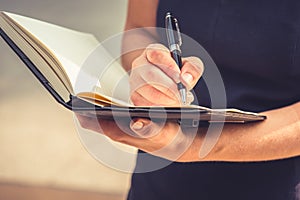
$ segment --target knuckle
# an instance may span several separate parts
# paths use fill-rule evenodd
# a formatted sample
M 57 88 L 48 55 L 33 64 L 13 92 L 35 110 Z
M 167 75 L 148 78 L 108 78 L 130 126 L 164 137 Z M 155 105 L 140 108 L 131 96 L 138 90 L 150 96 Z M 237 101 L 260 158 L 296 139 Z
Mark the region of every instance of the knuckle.
M 151 62 L 157 62 L 161 60 L 163 56 L 162 52 L 160 50 L 156 49 L 148 49 L 147 52 L 147 59 Z
M 164 59 L 165 54 L 169 52 L 169 50 L 164 46 L 160 44 L 153 44 L 149 45 L 146 49 L 146 55 L 148 60 L 153 62 L 156 61 L 160 61 Z

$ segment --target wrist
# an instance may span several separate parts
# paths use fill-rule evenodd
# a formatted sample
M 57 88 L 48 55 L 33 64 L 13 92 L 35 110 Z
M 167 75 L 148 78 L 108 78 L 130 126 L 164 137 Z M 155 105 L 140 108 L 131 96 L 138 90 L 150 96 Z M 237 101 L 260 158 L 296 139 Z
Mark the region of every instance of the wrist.
M 206 134 L 208 127 L 201 127 L 197 128 L 189 128 L 189 130 L 183 130 L 184 134 L 186 135 L 188 139 L 184 140 L 189 143 L 189 147 L 186 150 L 180 157 L 178 160 L 178 162 L 197 162 L 206 160 L 206 157 L 201 157 L 200 155 L 200 151 L 202 147 L 202 144 Z M 194 134 L 189 134 L 194 132 L 196 131 L 196 135 L 192 136 L 190 136 Z

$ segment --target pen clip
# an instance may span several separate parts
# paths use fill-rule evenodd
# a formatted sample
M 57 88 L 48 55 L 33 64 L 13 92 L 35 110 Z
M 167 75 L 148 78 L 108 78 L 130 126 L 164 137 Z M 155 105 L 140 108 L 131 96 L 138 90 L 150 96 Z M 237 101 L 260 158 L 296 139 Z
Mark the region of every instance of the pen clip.
M 180 46 L 182 45 L 182 42 L 181 35 L 178 23 L 177 19 L 174 17 L 173 16 L 175 25 L 175 29 L 174 32 L 175 30 L 177 34 L 177 38 L 175 39 L 177 39 L 176 43 Z
M 181 35 L 177 19 L 176 18 L 172 16 L 170 12 L 167 12 L 165 20 L 167 37 L 169 46 L 175 45 L 179 47 L 183 44 L 182 43 Z

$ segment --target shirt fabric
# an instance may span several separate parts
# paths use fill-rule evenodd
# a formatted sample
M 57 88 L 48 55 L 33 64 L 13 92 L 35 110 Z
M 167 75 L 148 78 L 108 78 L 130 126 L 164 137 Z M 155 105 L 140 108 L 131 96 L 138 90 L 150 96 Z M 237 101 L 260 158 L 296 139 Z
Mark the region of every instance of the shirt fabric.
M 300 0 L 294 0 L 160 0 L 157 12 L 157 27 L 164 27 L 164 18 L 166 13 L 170 11 L 178 20 L 180 24 L 181 32 L 193 38 L 206 49 L 218 67 L 224 82 L 227 101 L 227 106 L 250 111 L 259 112 L 287 106 L 300 100 Z M 214 200 L 225 199 L 288 200 L 297 198 L 297 185 L 300 181 L 300 157 L 276 160 L 277 161 L 253 162 L 205 162 L 183 163 L 174 162 L 166 167 L 152 172 L 144 173 L 134 173 L 132 177 L 132 185 L 128 196 L 129 200 L 141 199 L 145 200 L 152 199 L 158 200 L 167 199 L 205 199 Z M 211 106 L 210 96 L 204 81 L 200 80 L 194 89 L 201 105 Z M 164 161 L 164 159 L 149 155 L 146 163 L 143 157 L 138 155 L 136 169 L 146 168 L 147 163 Z M 189 47 L 183 45 L 183 52 L 187 52 Z

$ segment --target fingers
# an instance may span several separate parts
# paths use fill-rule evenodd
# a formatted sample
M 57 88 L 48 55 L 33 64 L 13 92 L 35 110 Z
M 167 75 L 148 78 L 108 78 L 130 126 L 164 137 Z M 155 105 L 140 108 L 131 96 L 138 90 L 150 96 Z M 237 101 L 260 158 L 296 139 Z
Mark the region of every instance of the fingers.
M 180 80 L 189 90 L 193 88 L 201 77 L 203 73 L 204 69 L 203 63 L 202 62 L 199 58 L 195 57 L 186 57 L 188 58 L 183 58 L 183 66 L 181 70 L 181 73 Z
M 140 149 L 144 149 L 149 152 L 151 152 L 159 150 L 163 150 L 169 149 L 172 145 L 177 143 L 178 144 L 174 139 L 179 139 L 176 141 L 182 142 L 184 137 L 178 124 L 176 123 L 160 121 L 162 122 L 153 122 L 152 120 L 141 118 L 139 118 L 132 121 L 131 120 L 130 126 L 131 130 L 138 136 L 139 142 Z M 176 150 L 178 146 L 176 146 L 172 151 L 172 152 L 176 151 Z M 151 143 L 155 145 L 147 145 L 147 143 Z
M 132 64 L 132 70 L 130 74 L 131 98 L 132 102 L 136 105 L 145 106 L 161 105 L 162 106 L 177 106 L 181 104 L 180 95 L 178 91 L 176 83 L 181 82 L 190 90 L 194 87 L 200 78 L 204 70 L 202 61 L 196 57 L 183 58 L 183 65 L 181 71 L 171 56 L 169 50 L 164 46 L 160 44 L 152 44 L 147 47 L 143 54 L 134 60 Z
M 154 102 L 150 101 L 144 97 L 142 96 L 143 95 L 136 92 L 133 92 L 131 95 L 131 100 L 134 105 L 150 106 L 154 106 L 155 104 Z
M 143 56 L 138 57 L 133 63 L 133 69 L 131 72 L 131 86 L 134 86 L 134 90 L 142 86 L 143 85 L 136 84 L 141 82 L 137 79 L 142 79 L 142 82 L 154 84 L 155 86 L 159 85 L 163 85 L 165 88 L 169 88 L 175 92 L 176 86 L 174 86 L 174 81 L 165 73 L 159 68 L 158 67 L 147 62 Z M 163 88 L 157 87 L 158 90 L 162 89 Z M 165 91 L 160 91 L 163 92 L 167 92 Z
M 130 126 L 131 129 L 138 137 L 143 138 L 150 138 L 155 136 L 159 134 L 162 128 L 163 127 L 159 124 L 161 123 L 155 123 L 148 119 L 140 118 L 131 121 Z
M 203 73 L 204 69 L 202 61 L 199 58 L 195 57 L 190 57 L 184 58 L 182 59 L 183 63 L 182 69 L 180 70 L 176 63 L 170 55 L 169 51 L 166 47 L 161 44 L 150 44 L 145 51 L 146 57 L 149 62 L 150 63 L 157 66 L 160 69 L 166 74 L 176 83 L 180 81 L 189 89 L 193 88 L 200 78 Z
M 136 105 L 148 106 L 157 105 L 170 106 L 174 106 L 179 105 L 179 94 L 175 82 L 165 73 L 161 69 L 154 65 L 149 63 L 146 58 L 142 55 L 136 59 L 133 63 L 133 67 L 130 76 L 130 80 L 131 98 L 132 102 Z
M 118 142 L 137 147 L 138 148 L 143 149 L 148 146 L 152 139 L 159 135 L 163 126 L 161 123 L 155 123 L 149 120 L 150 119 L 145 119 L 141 118 L 132 120 L 125 120 L 119 119 L 116 121 L 112 120 L 98 119 L 94 117 L 90 117 L 79 114 L 75 114 L 82 128 L 103 134 L 114 141 Z M 154 142 L 153 145 L 156 146 L 162 141 L 160 139 L 159 142 Z M 149 148 L 151 151 L 157 148 Z
M 82 127 L 105 135 L 114 141 L 133 146 L 147 152 L 152 153 L 156 155 L 171 159 L 177 159 L 186 148 L 182 149 L 182 147 L 187 147 L 185 142 L 186 140 L 185 134 L 183 134 L 179 125 L 175 122 L 158 121 L 154 122 L 153 120 L 149 119 L 142 118 L 138 118 L 131 120 L 127 118 L 115 120 L 98 119 L 94 117 L 83 116 L 77 113 L 77 117 Z
M 82 128 L 106 135 L 106 136 L 115 141 L 131 145 L 136 144 L 134 143 L 136 136 L 136 134 L 130 129 L 129 125 L 130 119 L 118 119 L 117 121 L 111 120 L 99 119 L 98 120 L 96 116 L 94 117 L 86 116 L 76 113 L 75 113 L 78 120 Z
M 131 94 L 131 101 L 135 104 L 133 105 L 153 106 L 173 106 L 178 105 L 178 100 L 176 99 L 180 99 L 174 94 L 172 96 L 172 92 L 169 89 L 162 86 L 160 88 L 162 89 L 158 89 L 157 90 L 158 86 L 148 85 L 144 85 L 144 86 L 137 89 Z M 161 92 L 164 91 L 166 92 Z
M 155 65 L 171 78 L 175 83 L 178 83 L 180 81 L 179 78 L 180 70 L 177 65 L 175 61 L 171 58 L 169 50 L 166 47 L 161 44 L 152 44 L 148 46 L 145 51 L 147 60 L 152 64 Z
M 103 134 L 104 134 L 110 138 L 115 141 L 137 145 L 134 140 L 145 139 L 153 137 L 159 133 L 163 127 L 163 123 L 155 123 L 149 119 L 141 118 L 137 118 L 132 120 L 128 119 L 119 119 L 116 121 L 113 120 L 97 119 L 97 117 L 92 117 L 86 116 L 79 114 L 75 114 L 82 128 L 86 129 Z

